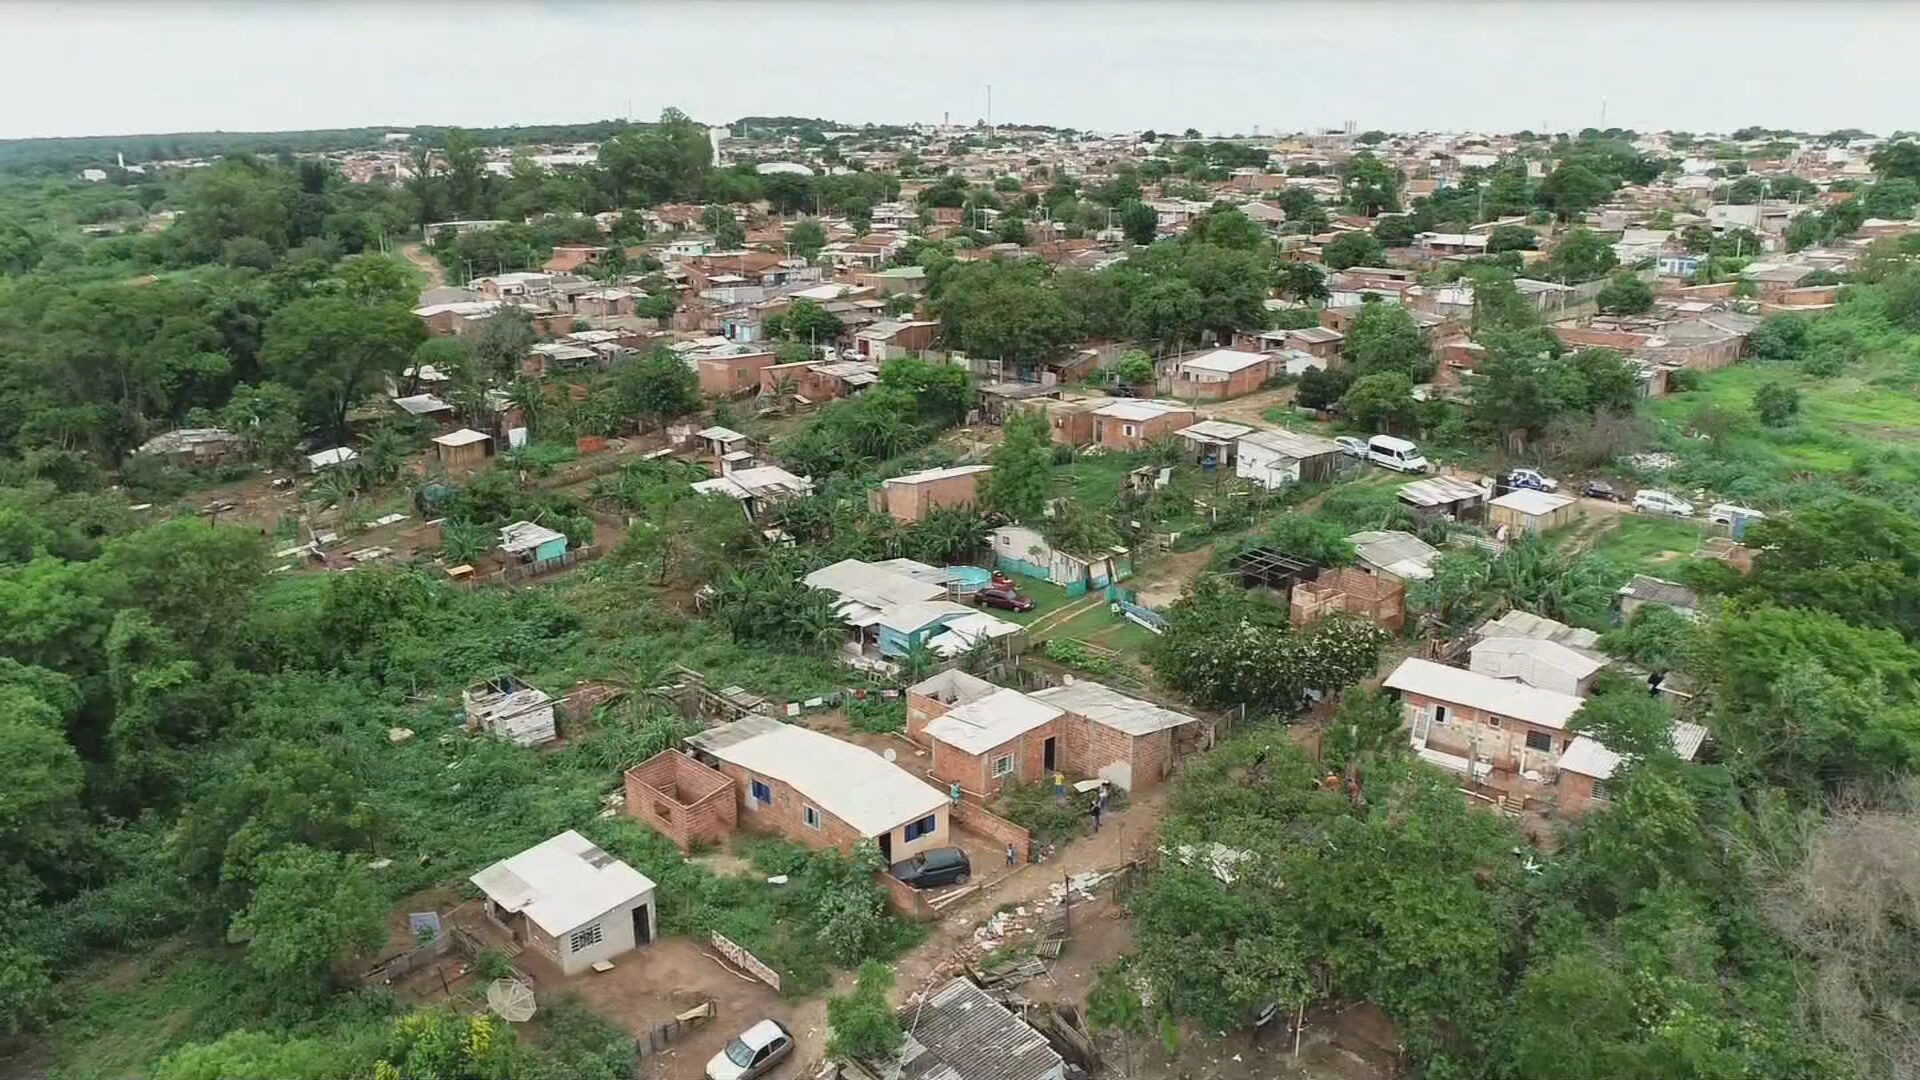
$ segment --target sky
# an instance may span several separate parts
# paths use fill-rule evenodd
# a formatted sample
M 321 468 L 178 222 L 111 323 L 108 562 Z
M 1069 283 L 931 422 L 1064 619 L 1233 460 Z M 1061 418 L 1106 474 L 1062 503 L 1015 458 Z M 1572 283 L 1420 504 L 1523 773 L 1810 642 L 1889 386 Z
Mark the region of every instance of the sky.
M 1158 3 L 924 0 L 641 3 L 561 3 L 556 0 L 230 3 L 1 0 L 0 137 L 438 124 L 481 126 L 652 117 L 669 105 L 713 125 L 745 115 L 813 115 L 842 122 L 968 122 L 990 118 L 1107 131 L 1198 128 L 1208 134 L 1296 131 L 1356 123 L 1361 130 L 1556 131 L 1595 126 L 1721 132 L 1750 124 L 1811 130 L 1920 128 L 1911 63 L 1920 52 L 1920 7 L 1901 3 L 1677 3 L 1562 0 L 1500 3 L 1162 0 Z

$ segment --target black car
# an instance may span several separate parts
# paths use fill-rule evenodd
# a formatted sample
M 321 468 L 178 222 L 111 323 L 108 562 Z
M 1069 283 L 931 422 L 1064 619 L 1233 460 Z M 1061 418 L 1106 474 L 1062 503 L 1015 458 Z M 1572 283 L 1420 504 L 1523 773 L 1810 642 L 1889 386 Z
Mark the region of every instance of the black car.
M 931 888 L 954 884 L 964 884 L 969 880 L 971 867 L 967 854 L 957 846 L 926 850 L 908 860 L 892 865 L 890 873 L 897 879 L 914 888 Z
M 1582 493 L 1585 497 L 1615 502 L 1623 501 L 1622 493 L 1611 485 L 1600 481 L 1588 481 L 1583 485 Z

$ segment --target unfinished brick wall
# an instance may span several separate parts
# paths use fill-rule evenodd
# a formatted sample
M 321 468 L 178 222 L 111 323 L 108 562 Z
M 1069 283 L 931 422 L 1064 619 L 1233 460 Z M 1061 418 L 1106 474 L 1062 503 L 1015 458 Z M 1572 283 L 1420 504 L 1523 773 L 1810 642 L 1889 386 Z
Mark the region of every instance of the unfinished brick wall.
M 1356 568 L 1344 567 L 1322 573 L 1318 580 L 1297 584 L 1291 593 L 1290 620 L 1295 627 L 1307 626 L 1331 614 L 1348 614 L 1368 621 L 1396 634 L 1404 624 L 1405 606 L 1405 585 L 1385 575 L 1370 575 Z
M 954 707 L 934 697 L 909 690 L 906 696 L 907 713 L 906 724 L 906 735 L 910 740 L 922 745 L 927 745 L 928 741 L 925 735 L 926 725 L 932 720 L 949 712 Z
M 1055 770 L 1066 771 L 1061 718 L 1057 718 L 980 754 L 969 753 L 937 740 L 929 740 L 932 747 L 931 775 L 942 790 L 952 783 L 959 783 L 966 792 L 994 795 L 1009 784 L 1026 783 L 1047 779 L 1050 773 L 1045 764 L 1046 740 L 1055 739 Z M 993 762 L 1006 757 L 1012 758 L 1012 772 L 1002 776 L 994 776 Z
M 955 808 L 952 820 L 957 827 L 992 840 L 997 849 L 1003 851 L 1009 843 L 1015 848 L 1019 861 L 1024 862 L 1031 858 L 1031 833 L 1013 822 L 992 813 L 968 798 Z M 981 872 L 984 868 L 975 867 L 976 872 Z
M 626 814 L 669 837 L 683 853 L 700 844 L 723 842 L 736 828 L 738 810 L 733 781 L 722 773 L 705 766 L 678 751 L 670 749 L 625 772 Z

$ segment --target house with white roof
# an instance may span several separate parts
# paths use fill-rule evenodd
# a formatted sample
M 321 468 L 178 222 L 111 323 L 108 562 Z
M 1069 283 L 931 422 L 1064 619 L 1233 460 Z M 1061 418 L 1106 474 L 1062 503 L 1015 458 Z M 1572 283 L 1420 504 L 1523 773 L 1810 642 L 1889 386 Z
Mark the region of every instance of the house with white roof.
M 890 864 L 900 862 L 928 849 L 949 844 L 949 797 L 873 751 L 819 732 L 756 714 L 688 736 L 685 742 L 695 759 L 732 778 L 737 792 L 739 825 L 752 830 L 777 833 L 812 848 L 835 848 L 849 853 L 863 843 L 873 843 Z
M 991 465 L 975 464 L 931 469 L 889 478 L 869 493 L 870 509 L 891 515 L 897 522 L 910 523 L 919 521 L 936 509 L 970 506 L 977 501 L 978 485 L 991 470 Z
M 722 463 L 729 470 L 721 476 L 691 484 L 697 493 L 722 495 L 738 501 L 749 520 L 756 520 L 767 510 L 783 501 L 813 493 L 811 478 L 797 476 L 776 465 L 761 465 L 743 468 L 732 468 Z
M 1516 680 L 1527 685 L 1577 697 L 1587 697 L 1597 676 L 1607 665 L 1607 658 L 1594 652 L 1579 650 L 1559 642 L 1526 637 L 1496 636 L 1484 637 L 1470 648 L 1469 670 L 1498 678 Z
M 1248 434 L 1239 439 L 1239 452 L 1234 475 L 1255 482 L 1269 489 L 1276 489 L 1297 483 L 1321 483 L 1331 481 L 1347 462 L 1358 462 L 1341 454 L 1338 444 L 1318 436 L 1286 430 L 1260 430 Z
M 1627 759 L 1591 737 L 1581 735 L 1574 739 L 1558 762 L 1555 789 L 1557 811 L 1564 816 L 1577 817 L 1598 805 L 1604 805 L 1611 801 L 1610 785 L 1615 774 Z M 1670 734 L 1673 751 L 1684 761 L 1695 761 L 1707 737 L 1707 730 L 1700 725 L 1682 721 L 1674 724 Z
M 816 570 L 802 577 L 804 585 L 836 594 L 835 610 L 850 630 L 845 650 L 854 657 L 895 660 L 922 646 L 941 656 L 956 656 L 980 642 L 1019 633 L 1019 625 L 994 617 L 955 600 L 954 572 L 905 558 L 874 563 L 850 558 Z
M 1257 391 L 1263 385 L 1270 373 L 1270 357 L 1263 353 L 1221 348 L 1181 360 L 1175 366 L 1172 392 L 1178 397 L 1194 400 L 1217 400 L 1245 395 Z
M 1182 756 L 1211 746 L 1215 734 L 1212 725 L 1203 719 L 1116 691 L 1102 684 L 1082 679 L 1073 679 L 1064 685 L 1047 688 L 1028 695 L 1035 701 L 1062 709 L 1061 742 L 1057 751 L 1060 768 L 1072 774 L 1104 779 L 1126 790 L 1139 790 L 1164 781 Z
M 1423 760 L 1469 777 L 1476 783 L 1505 792 L 1520 792 L 1523 783 L 1545 784 L 1556 762 L 1574 738 L 1567 725 L 1585 702 L 1581 697 L 1414 657 L 1402 662 L 1382 685 L 1399 693 L 1406 712 L 1411 745 Z
M 658 931 L 654 900 L 655 882 L 599 848 L 571 829 L 516 855 L 493 864 L 468 879 L 485 895 L 484 914 L 517 944 L 549 959 L 566 975 L 575 975 L 653 940 Z
M 1054 403 L 1048 407 L 1053 440 L 1077 446 L 1096 445 L 1112 451 L 1130 451 L 1142 449 L 1159 440 L 1172 437 L 1181 429 L 1191 426 L 1198 418 L 1192 407 L 1179 402 L 1150 399 L 1117 398 L 1113 399 L 1079 399 Z

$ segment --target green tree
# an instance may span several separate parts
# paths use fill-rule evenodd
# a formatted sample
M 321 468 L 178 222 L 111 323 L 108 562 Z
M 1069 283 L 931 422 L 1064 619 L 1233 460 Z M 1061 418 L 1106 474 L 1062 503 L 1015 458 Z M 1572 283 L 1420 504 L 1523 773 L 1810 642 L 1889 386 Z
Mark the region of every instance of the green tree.
M 1158 215 L 1153 209 L 1137 199 L 1118 204 L 1116 223 L 1130 242 L 1142 245 L 1152 244 L 1158 233 Z
M 1870 217 L 1903 220 L 1912 218 L 1915 206 L 1920 203 L 1920 181 L 1906 178 L 1891 178 L 1882 180 L 1868 187 L 1860 197 L 1864 212 Z
M 1376 266 L 1385 261 L 1384 249 L 1378 239 L 1371 233 L 1356 231 L 1342 232 L 1323 247 L 1322 260 L 1330 269 L 1343 270 L 1353 266 Z
M 767 320 L 766 331 L 769 337 L 807 343 L 811 345 L 830 344 L 838 340 L 845 329 L 844 321 L 814 300 L 805 297 L 792 300 L 785 311 Z
M 1148 385 L 1154 380 L 1154 367 L 1152 359 L 1149 355 L 1138 350 L 1131 350 L 1117 358 L 1107 370 L 1110 379 L 1116 384 L 1136 387 Z
M 879 961 L 869 960 L 861 965 L 854 989 L 847 994 L 829 999 L 827 1055 L 843 1062 L 853 1060 L 889 1065 L 905 1039 L 905 1032 L 887 1001 L 886 993 L 895 980 L 892 971 Z
M 1330 294 L 1326 284 L 1326 273 L 1319 268 L 1309 263 L 1290 262 L 1281 265 L 1276 272 L 1276 287 L 1283 296 L 1305 303 L 1327 300 Z
M 1596 296 L 1596 303 L 1601 311 L 1616 314 L 1638 314 L 1652 310 L 1654 299 L 1652 288 L 1637 275 L 1629 272 L 1614 275 Z
M 1512 251 L 1525 251 L 1537 249 L 1539 241 L 1539 235 L 1533 230 L 1520 225 L 1503 224 L 1494 226 L 1489 232 L 1486 253 L 1492 255 Z
M 1128 311 L 1126 326 L 1129 335 L 1137 340 L 1151 343 L 1162 353 L 1175 351 L 1186 345 L 1198 343 L 1204 316 L 1204 298 L 1195 287 L 1183 280 L 1163 280 L 1151 283 L 1136 295 Z
M 1800 410 L 1800 394 L 1798 388 L 1782 382 L 1767 382 L 1754 389 L 1751 402 L 1754 415 L 1765 425 L 1775 427 L 1787 425 L 1796 418 Z
M 1618 264 L 1617 256 L 1608 242 L 1596 232 L 1582 227 L 1567 232 L 1554 247 L 1547 262 L 1549 276 L 1571 283 L 1594 280 L 1604 276 Z
M 1360 151 L 1340 166 L 1340 173 L 1343 203 L 1355 213 L 1370 217 L 1384 211 L 1399 209 L 1400 174 L 1394 168 L 1369 151 Z
M 702 216 L 703 227 L 713 234 L 716 247 L 723 250 L 736 250 L 745 243 L 745 230 L 731 209 L 721 204 L 711 204 L 705 207 Z
M 819 222 L 809 219 L 798 222 L 787 229 L 786 241 L 791 252 L 801 258 L 810 260 L 816 256 L 827 241 L 827 234 Z
M 1393 372 L 1405 375 L 1409 382 L 1424 378 L 1431 365 L 1430 354 L 1417 323 L 1406 309 L 1397 304 L 1366 304 L 1355 318 L 1343 346 L 1346 359 L 1355 374 L 1366 375 Z
M 1374 236 L 1386 248 L 1406 247 L 1412 244 L 1417 231 L 1410 216 L 1396 214 L 1384 216 L 1378 219 L 1372 231 Z
M 1416 412 L 1416 402 L 1412 395 L 1413 385 L 1405 374 L 1393 370 L 1358 376 L 1339 401 L 1341 410 L 1357 425 L 1366 430 L 1385 431 L 1408 430 Z
M 346 856 L 296 845 L 267 855 L 261 862 L 262 878 L 250 904 L 234 921 L 235 932 L 247 940 L 246 963 L 255 973 L 287 994 L 314 993 L 328 985 L 328 971 L 347 951 L 370 949 L 384 940 L 385 902 L 364 866 Z
M 1797 359 L 1806 351 L 1810 343 L 1810 325 L 1807 320 L 1798 316 L 1782 314 L 1769 317 L 1753 329 L 1748 338 L 1748 352 L 1754 359 L 1764 361 L 1785 361 Z
M 323 296 L 296 301 L 275 314 L 267 325 L 260 361 L 273 379 L 297 393 L 310 420 L 342 441 L 348 436 L 346 413 L 387 376 L 398 377 L 426 333 L 423 325 L 404 304 L 390 304 L 368 307 L 343 297 Z
M 982 504 L 1017 521 L 1031 522 L 1040 520 L 1046 500 L 1052 450 L 1050 430 L 1046 414 L 1037 412 L 1022 412 L 1005 420 L 1002 441 L 990 451 L 988 461 L 994 468 L 985 476 L 981 491 Z
M 641 359 L 628 362 L 617 369 L 613 378 L 613 391 L 622 411 L 637 415 L 657 425 L 697 410 L 701 400 L 697 377 L 680 358 L 663 349 L 657 349 Z

